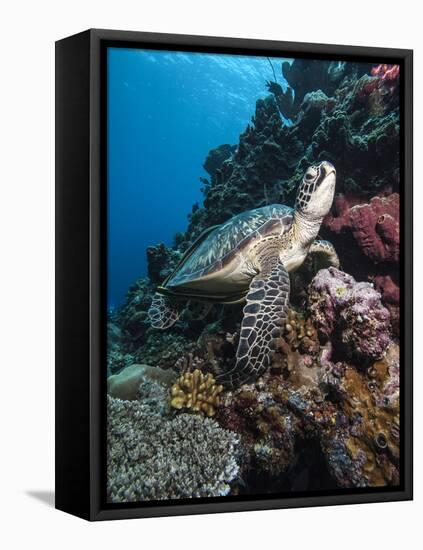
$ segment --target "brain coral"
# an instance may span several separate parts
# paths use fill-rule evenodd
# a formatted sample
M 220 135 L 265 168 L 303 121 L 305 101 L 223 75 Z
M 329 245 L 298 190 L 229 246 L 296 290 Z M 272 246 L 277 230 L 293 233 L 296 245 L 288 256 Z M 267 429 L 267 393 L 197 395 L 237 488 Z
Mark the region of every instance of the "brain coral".
M 108 448 L 107 452 L 108 470 L 108 498 L 110 502 L 124 502 L 181 498 L 224 496 L 230 492 L 230 482 L 238 476 L 239 468 L 237 463 L 238 439 L 232 432 L 220 428 L 215 421 L 195 415 L 181 414 L 174 418 L 167 418 L 157 412 L 154 408 L 139 401 L 124 401 L 108 396 Z

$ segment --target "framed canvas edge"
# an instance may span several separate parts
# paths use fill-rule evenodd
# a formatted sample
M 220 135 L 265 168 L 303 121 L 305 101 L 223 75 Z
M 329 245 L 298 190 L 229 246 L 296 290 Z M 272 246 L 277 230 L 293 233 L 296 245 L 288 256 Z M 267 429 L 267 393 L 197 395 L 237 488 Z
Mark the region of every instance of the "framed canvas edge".
M 412 210 L 413 206 L 412 187 L 412 144 L 413 50 L 284 42 L 250 39 L 226 38 L 91 29 L 90 34 L 90 219 L 89 249 L 90 323 L 90 352 L 89 455 L 90 489 L 89 516 L 85 518 L 92 520 L 104 520 L 193 514 L 261 510 L 409 500 L 413 498 L 412 483 L 413 446 L 412 442 L 413 424 L 412 395 L 412 341 L 412 296 Z M 101 141 L 101 43 L 111 41 L 163 44 L 174 48 L 180 46 L 241 50 L 252 54 L 258 50 L 268 50 L 315 55 L 391 58 L 403 61 L 405 72 L 403 83 L 403 167 L 404 185 L 402 199 L 404 203 L 402 210 L 404 239 L 401 244 L 403 253 L 405 288 L 402 314 L 403 322 L 402 344 L 405 378 L 402 382 L 403 398 L 401 412 L 403 416 L 404 458 L 403 456 L 404 480 L 403 490 L 356 494 L 283 498 L 269 498 L 265 500 L 232 501 L 163 505 L 159 506 L 125 507 L 114 509 L 104 508 L 102 501 L 102 462 L 105 458 L 101 453 L 104 433 L 100 432 L 102 395 L 105 390 L 105 381 L 102 375 L 101 322 L 103 312 L 101 308 L 101 282 L 100 271 L 105 252 L 102 240 L 102 223 L 101 216 L 104 211 L 104 195 L 101 191 L 102 172 L 106 153 Z

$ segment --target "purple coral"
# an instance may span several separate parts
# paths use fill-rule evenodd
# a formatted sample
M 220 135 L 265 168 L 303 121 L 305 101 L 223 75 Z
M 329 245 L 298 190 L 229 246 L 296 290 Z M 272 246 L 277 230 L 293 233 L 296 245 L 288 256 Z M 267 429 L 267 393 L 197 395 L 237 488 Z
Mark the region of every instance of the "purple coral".
M 329 269 L 320 270 L 311 283 L 309 290 L 309 307 L 313 321 L 323 339 L 336 341 L 352 358 L 358 361 L 366 361 L 380 359 L 388 347 L 390 342 L 390 312 L 381 304 L 381 295 L 374 288 L 372 284 L 364 282 L 356 282 L 353 277 L 331 266 Z

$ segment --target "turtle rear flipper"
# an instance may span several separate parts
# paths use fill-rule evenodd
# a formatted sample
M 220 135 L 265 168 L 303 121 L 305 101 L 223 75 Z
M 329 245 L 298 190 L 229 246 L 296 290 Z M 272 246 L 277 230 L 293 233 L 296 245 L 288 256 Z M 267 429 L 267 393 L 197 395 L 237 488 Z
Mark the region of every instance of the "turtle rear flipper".
M 236 357 L 236 365 L 231 371 L 224 373 L 218 377 L 218 381 L 229 387 L 237 387 L 242 384 L 258 378 L 270 365 L 273 342 L 281 336 L 281 328 L 285 323 L 289 300 L 290 283 L 288 274 L 284 266 L 276 255 L 264 260 L 262 270 L 252 280 L 249 291 L 246 298 L 247 302 L 243 310 L 244 316 L 241 326 L 240 337 Z
M 148 315 L 151 322 L 151 327 L 164 330 L 172 326 L 179 318 L 181 311 L 178 303 L 156 292 L 154 296 L 150 307 L 148 311 Z

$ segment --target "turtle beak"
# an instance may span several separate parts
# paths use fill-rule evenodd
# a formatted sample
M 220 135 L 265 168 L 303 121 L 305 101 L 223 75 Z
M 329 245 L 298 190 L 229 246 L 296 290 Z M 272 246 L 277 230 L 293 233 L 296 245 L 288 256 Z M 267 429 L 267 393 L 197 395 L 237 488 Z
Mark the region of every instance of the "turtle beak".
M 323 177 L 326 177 L 332 173 L 335 175 L 336 175 L 336 170 L 334 166 L 328 161 L 323 161 L 320 165 L 321 170 L 323 174 Z
M 320 163 L 319 168 L 319 175 L 318 180 L 316 184 L 316 188 L 317 188 L 325 181 L 327 181 L 327 178 L 332 175 L 331 180 L 336 178 L 336 172 L 335 168 L 331 163 L 327 161 L 324 161 Z

